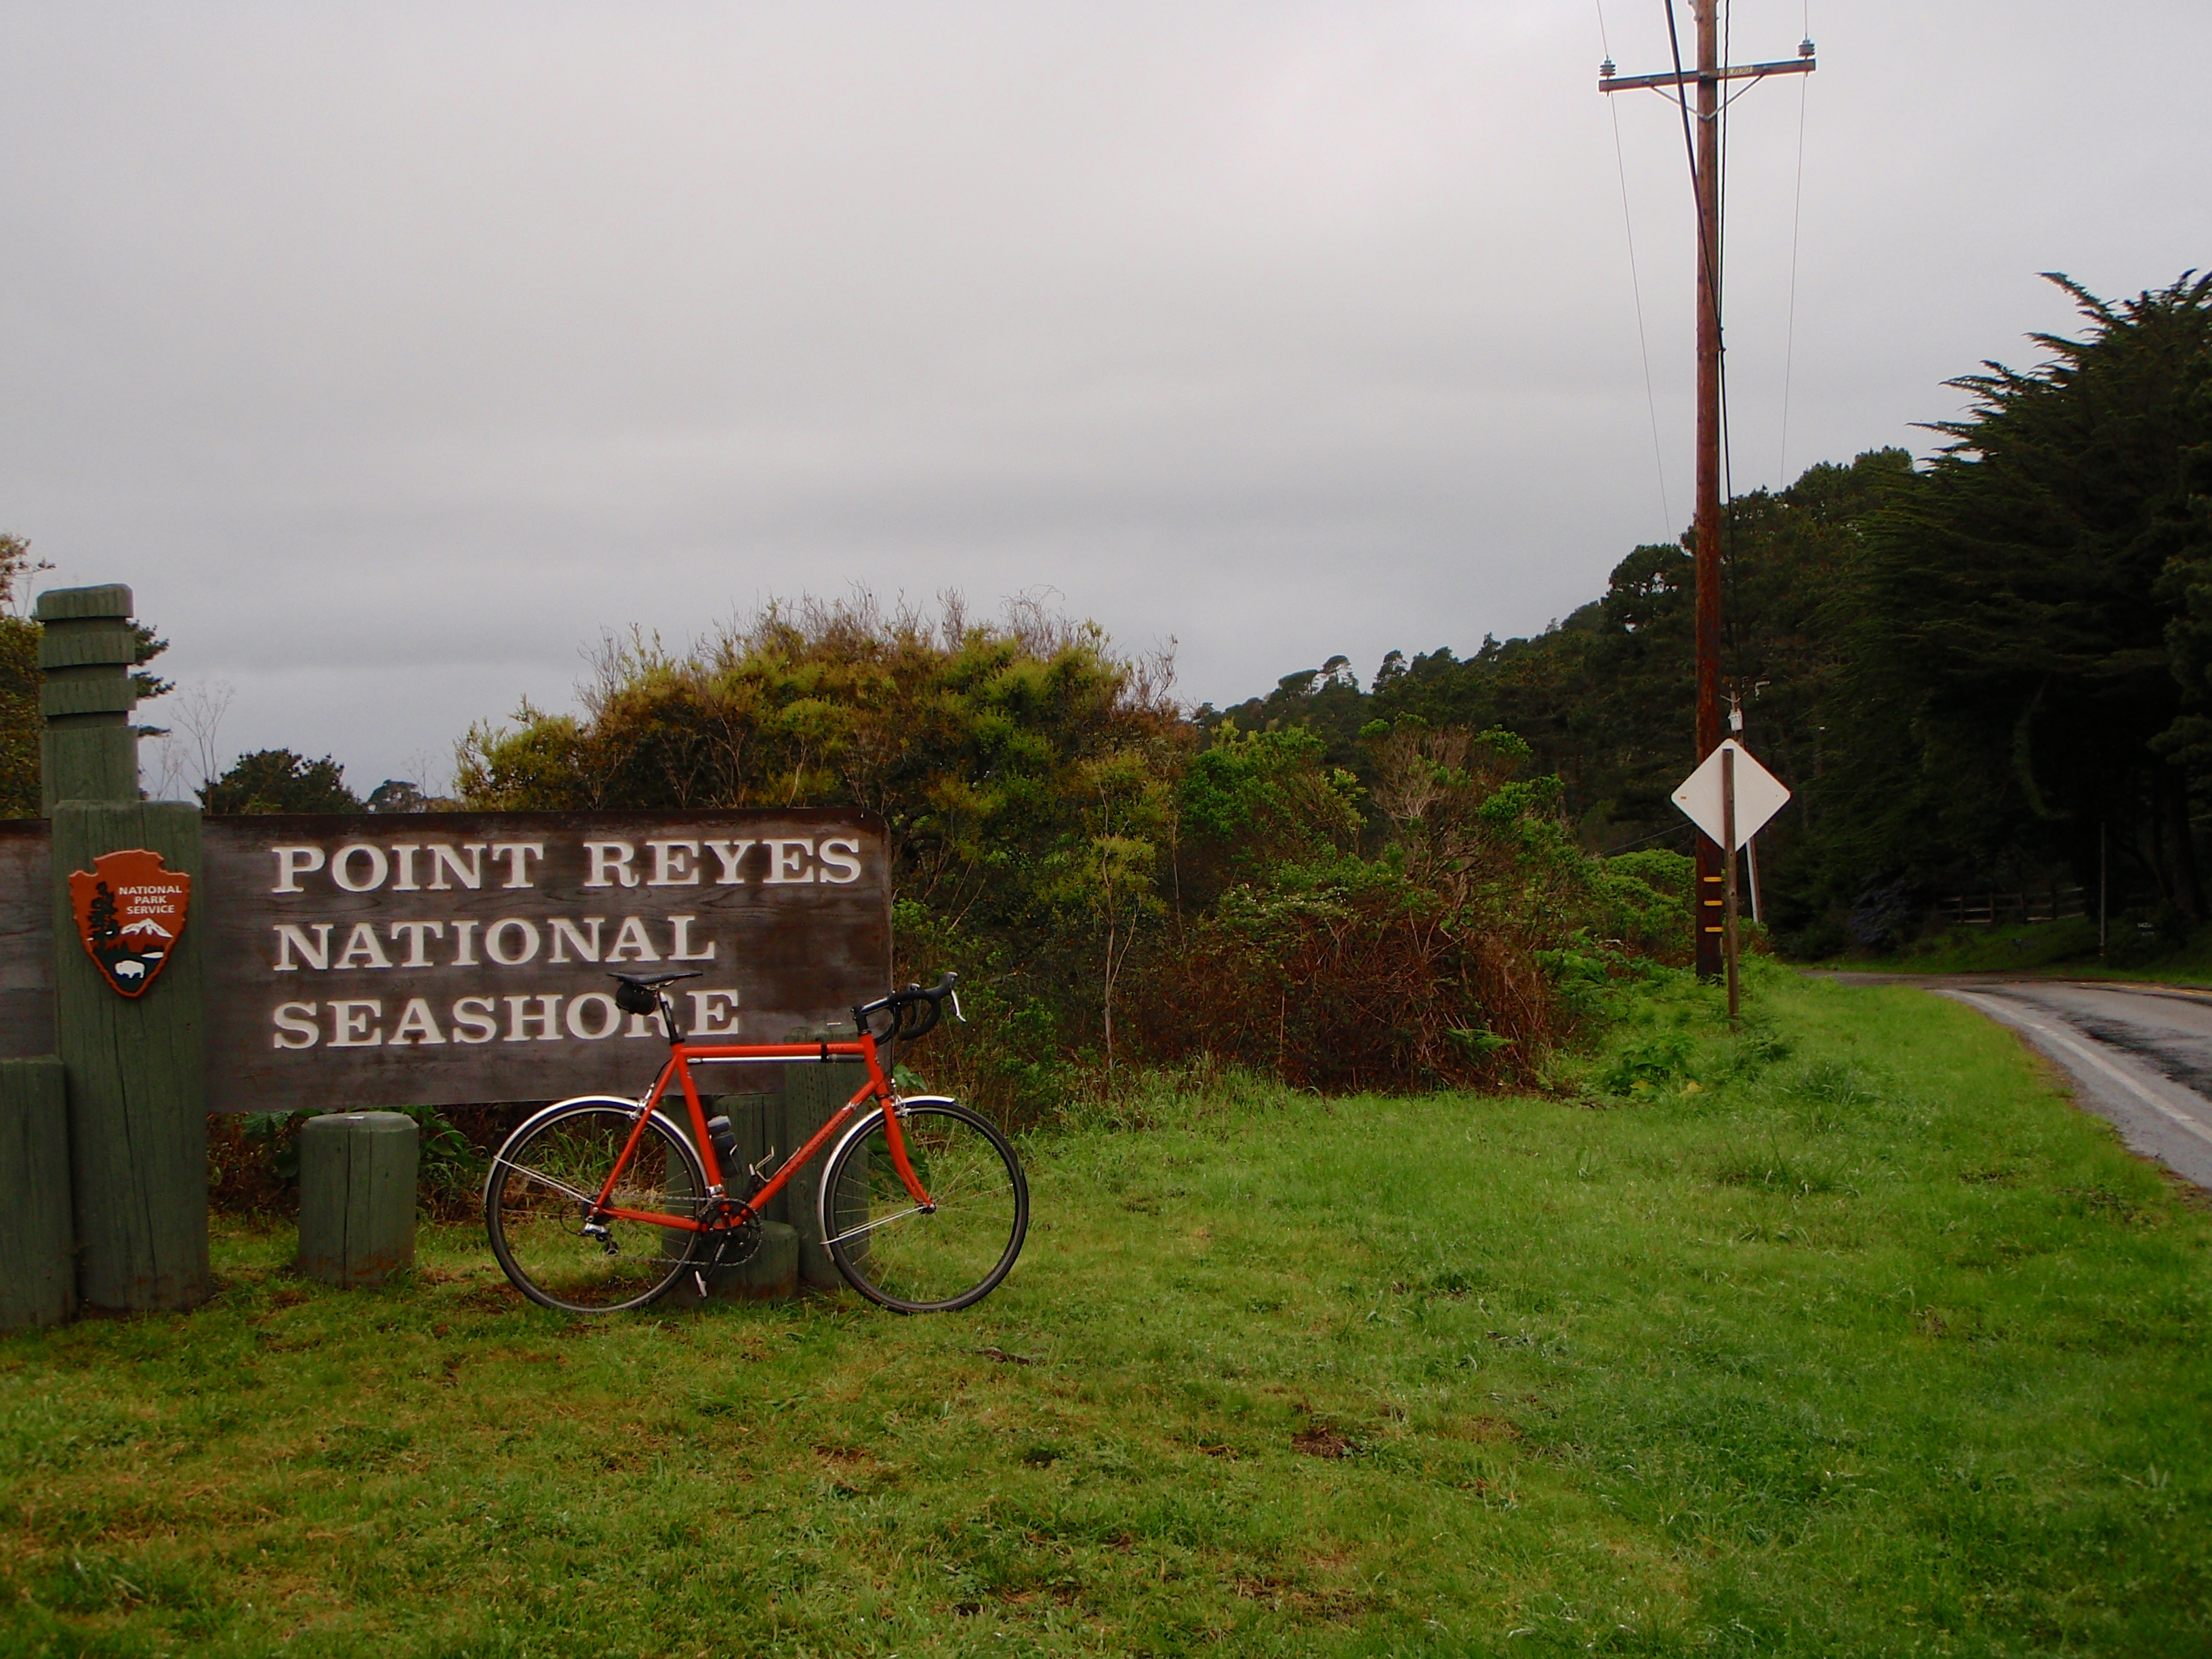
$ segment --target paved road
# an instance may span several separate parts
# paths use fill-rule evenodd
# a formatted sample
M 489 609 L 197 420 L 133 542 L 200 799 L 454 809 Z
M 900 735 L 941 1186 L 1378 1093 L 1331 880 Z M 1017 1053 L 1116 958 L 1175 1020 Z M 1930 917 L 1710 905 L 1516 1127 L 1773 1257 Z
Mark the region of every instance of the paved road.
M 2130 1148 L 2160 1161 L 2199 1186 L 2212 1188 L 2212 992 L 2160 986 L 1960 975 L 1911 981 L 1968 1005 L 2014 1029 L 2070 1075 L 2082 1103 L 2112 1121 Z M 1866 982 L 1899 982 L 1895 975 L 1838 975 Z

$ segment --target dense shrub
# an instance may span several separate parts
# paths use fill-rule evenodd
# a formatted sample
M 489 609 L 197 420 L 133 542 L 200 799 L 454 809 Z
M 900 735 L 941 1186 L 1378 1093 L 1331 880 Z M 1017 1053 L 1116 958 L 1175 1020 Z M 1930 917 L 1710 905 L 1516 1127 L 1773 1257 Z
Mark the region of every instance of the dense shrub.
M 1429 727 L 1410 716 L 1361 735 L 1361 781 L 1305 728 L 1250 732 L 1188 720 L 1170 696 L 1170 663 L 1118 655 L 1101 632 L 1024 605 L 984 623 L 951 602 L 934 618 L 861 599 L 772 609 L 679 656 L 640 637 L 609 642 L 579 719 L 523 707 L 510 724 L 477 726 L 462 747 L 459 779 L 468 805 L 499 810 L 844 805 L 876 812 L 889 830 L 901 976 L 959 966 L 970 1025 L 945 1030 L 918 1058 L 930 1080 L 1020 1116 L 1054 1113 L 1138 1063 L 1232 1063 L 1313 1086 L 1407 1087 L 1528 1079 L 1591 1005 L 1568 981 L 1631 955 L 1670 947 L 1685 932 L 1687 878 L 1662 853 L 1601 863 L 1582 854 L 1562 822 L 1557 780 L 1528 776 L 1528 747 L 1510 733 Z

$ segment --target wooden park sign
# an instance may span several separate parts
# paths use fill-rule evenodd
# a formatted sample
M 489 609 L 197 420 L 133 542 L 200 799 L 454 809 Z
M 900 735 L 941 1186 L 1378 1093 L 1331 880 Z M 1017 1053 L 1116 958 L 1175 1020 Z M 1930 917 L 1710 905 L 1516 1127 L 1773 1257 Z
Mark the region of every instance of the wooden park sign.
M 855 811 L 803 809 L 769 812 L 281 816 L 206 818 L 202 826 L 205 875 L 191 903 L 200 945 L 207 1109 L 212 1112 L 359 1109 L 548 1099 L 592 1091 L 636 1094 L 663 1059 L 657 1023 L 619 1012 L 609 974 L 688 970 L 677 1004 L 693 1035 L 773 1042 L 848 1016 L 851 1006 L 881 994 L 891 975 L 888 855 L 880 822 Z M 107 919 L 115 936 L 86 946 L 117 992 L 142 994 L 159 970 L 129 951 L 159 945 L 145 921 L 175 935 L 183 921 L 132 912 Z M 0 986 L 33 986 L 52 936 L 22 919 L 0 932 Z M 4 850 L 32 892 L 44 891 L 43 841 L 20 824 Z M 125 873 L 118 860 L 155 856 L 118 852 L 96 862 L 118 895 L 178 883 Z M 96 900 L 94 881 L 70 872 L 79 930 Z
M 620 1012 L 610 974 L 683 970 L 701 975 L 678 987 L 678 1005 L 692 1035 L 774 1042 L 819 1026 L 882 993 L 890 976 L 890 881 L 882 826 L 865 815 L 833 810 L 682 815 L 454 814 L 211 819 L 204 825 L 210 896 L 205 945 L 210 1109 L 398 1106 L 543 1099 L 591 1091 L 639 1092 L 665 1058 L 657 1021 Z

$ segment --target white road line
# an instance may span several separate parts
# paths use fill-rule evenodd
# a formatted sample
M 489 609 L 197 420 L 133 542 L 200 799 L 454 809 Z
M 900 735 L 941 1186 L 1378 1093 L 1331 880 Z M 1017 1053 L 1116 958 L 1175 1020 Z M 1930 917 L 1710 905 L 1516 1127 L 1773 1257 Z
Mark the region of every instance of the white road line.
M 2108 1077 L 2143 1103 L 2204 1142 L 2212 1145 L 2212 1130 L 2158 1097 L 2142 1081 L 2069 1035 L 2008 1005 L 1990 1006 L 1998 1000 L 1971 993 L 1954 991 L 1947 994 L 1976 1006 L 1998 1021 L 2029 1029 Z

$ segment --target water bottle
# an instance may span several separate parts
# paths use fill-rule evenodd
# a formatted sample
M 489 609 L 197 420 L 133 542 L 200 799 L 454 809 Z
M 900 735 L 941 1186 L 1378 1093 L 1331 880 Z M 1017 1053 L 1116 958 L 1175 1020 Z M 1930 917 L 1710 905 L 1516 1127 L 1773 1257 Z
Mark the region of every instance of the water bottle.
M 738 1139 L 730 1119 L 726 1115 L 718 1115 L 707 1121 L 706 1127 L 724 1184 L 732 1186 L 733 1174 L 741 1173 L 738 1158 Z

